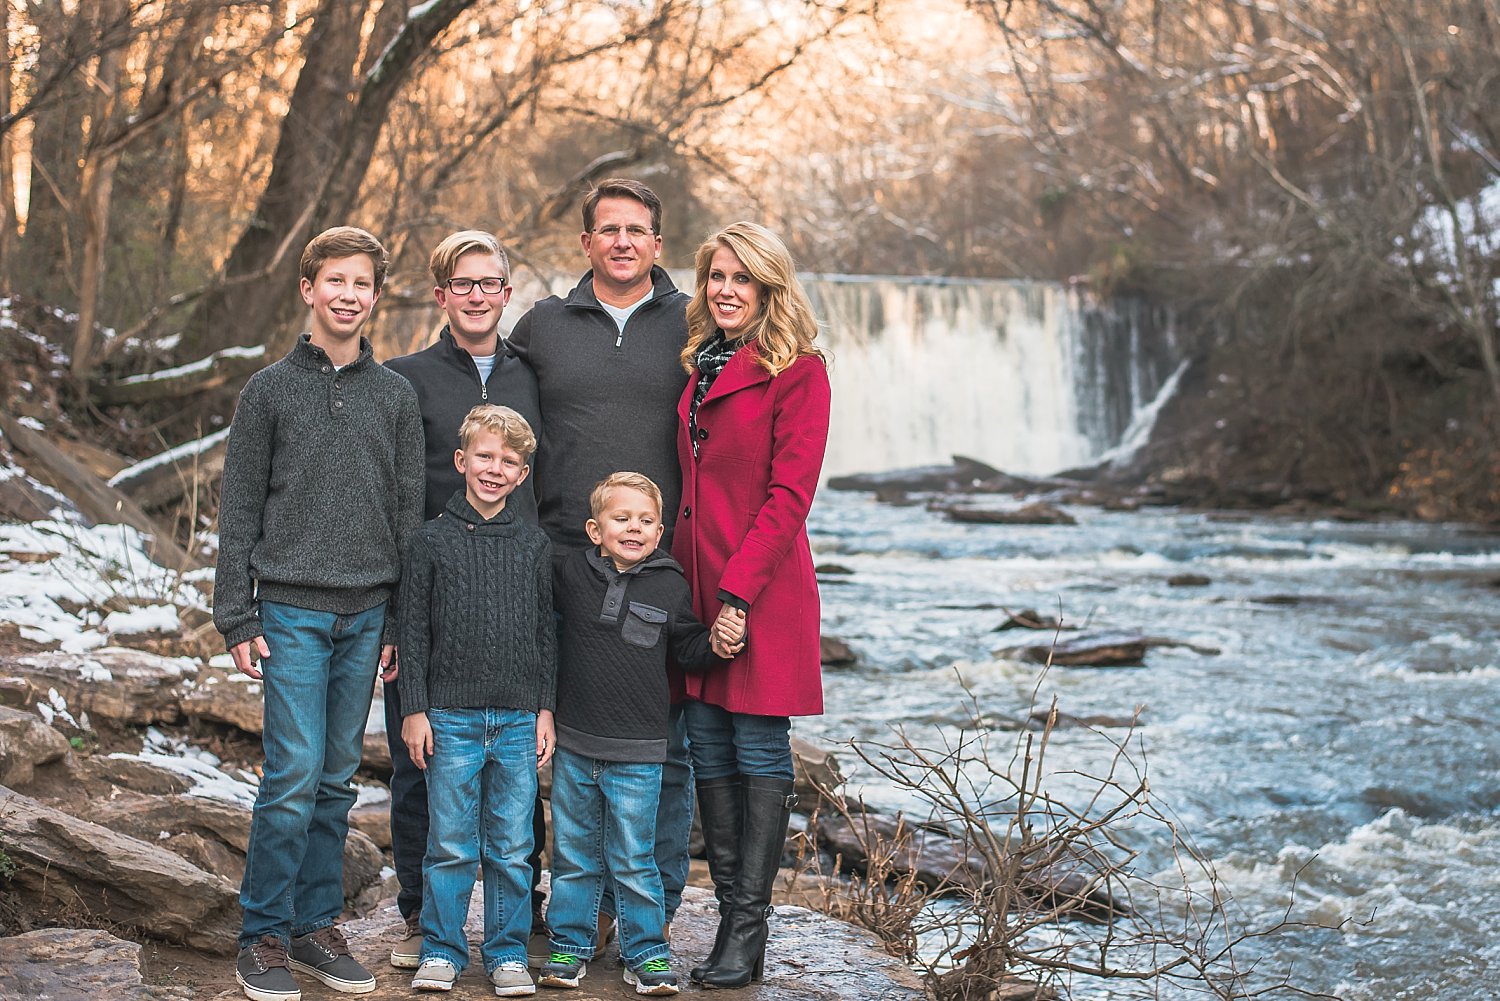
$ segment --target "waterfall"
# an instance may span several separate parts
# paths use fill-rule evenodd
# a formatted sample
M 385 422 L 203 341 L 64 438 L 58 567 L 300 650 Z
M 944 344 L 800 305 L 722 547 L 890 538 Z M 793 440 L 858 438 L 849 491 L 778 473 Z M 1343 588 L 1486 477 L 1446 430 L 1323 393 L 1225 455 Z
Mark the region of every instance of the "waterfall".
M 1083 291 L 1057 283 L 1025 281 L 935 280 L 890 277 L 806 276 L 806 282 L 832 356 L 833 416 L 825 474 L 834 475 L 943 463 L 958 453 L 1017 474 L 1043 475 L 1094 462 L 1120 446 L 1133 421 L 1148 412 L 1182 359 L 1176 329 L 1163 313 L 1138 300 L 1100 302 Z
M 833 410 L 825 476 L 946 463 L 957 453 L 1019 475 L 1044 475 L 1106 459 L 1117 460 L 1144 441 L 1156 410 L 1174 386 L 1186 353 L 1170 315 L 1142 300 L 1125 298 L 1103 301 L 1078 288 L 1052 282 L 804 274 L 803 279 L 822 327 L 820 343 L 832 357 Z M 430 305 L 383 317 L 380 358 L 413 350 L 427 343 L 444 318 Z M 501 322 L 506 331 L 547 288 L 520 288 Z M 692 271 L 671 270 L 678 287 L 692 291 Z M 566 294 L 577 276 L 557 276 L 550 291 Z

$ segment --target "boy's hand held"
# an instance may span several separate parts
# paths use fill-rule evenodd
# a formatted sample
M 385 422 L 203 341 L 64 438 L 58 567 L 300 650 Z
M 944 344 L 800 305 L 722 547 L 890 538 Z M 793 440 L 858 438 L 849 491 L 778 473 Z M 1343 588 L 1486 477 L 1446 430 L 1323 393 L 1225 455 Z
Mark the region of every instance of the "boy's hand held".
M 413 763 L 419 770 L 426 770 L 427 759 L 431 757 L 434 747 L 431 727 L 425 712 L 408 715 L 403 719 L 401 736 Z
M 381 652 L 379 670 L 381 680 L 388 683 L 397 680 L 399 669 L 397 650 L 395 645 L 383 645 Z
M 230 653 L 236 667 L 240 672 L 253 679 L 260 680 L 264 674 L 256 665 L 257 660 L 263 663 L 269 656 L 269 649 L 264 636 L 259 636 L 237 644 L 230 649 Z

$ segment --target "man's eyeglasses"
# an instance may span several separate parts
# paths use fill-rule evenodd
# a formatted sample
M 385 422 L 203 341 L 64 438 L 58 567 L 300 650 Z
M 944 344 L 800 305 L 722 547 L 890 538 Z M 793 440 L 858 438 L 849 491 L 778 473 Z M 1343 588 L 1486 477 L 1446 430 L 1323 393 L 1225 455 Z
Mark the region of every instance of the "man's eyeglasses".
M 607 225 L 594 230 L 594 235 L 613 242 L 623 231 L 632 242 L 639 242 L 652 235 L 652 230 L 638 225 L 623 227 L 616 225 Z
M 480 279 L 464 278 L 451 278 L 444 283 L 446 287 L 453 295 L 464 296 L 470 294 L 477 284 L 482 293 L 489 295 L 495 295 L 501 293 L 505 287 L 505 279 L 501 277 L 485 277 Z

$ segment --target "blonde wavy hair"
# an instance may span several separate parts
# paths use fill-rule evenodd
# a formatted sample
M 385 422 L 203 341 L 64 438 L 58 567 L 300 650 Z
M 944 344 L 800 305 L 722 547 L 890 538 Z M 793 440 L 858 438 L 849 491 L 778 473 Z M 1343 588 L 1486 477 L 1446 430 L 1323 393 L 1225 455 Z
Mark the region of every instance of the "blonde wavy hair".
M 815 355 L 826 363 L 826 355 L 814 345 L 818 330 L 811 304 L 795 273 L 792 257 L 783 242 L 763 226 L 741 221 L 725 227 L 702 244 L 695 255 L 696 289 L 686 311 L 689 335 L 680 359 L 685 370 L 692 372 L 699 349 L 718 332 L 707 299 L 708 275 L 715 252 L 722 246 L 730 250 L 760 287 L 761 310 L 752 321 L 742 339 L 756 347 L 756 361 L 773 376 L 781 374 L 803 355 Z

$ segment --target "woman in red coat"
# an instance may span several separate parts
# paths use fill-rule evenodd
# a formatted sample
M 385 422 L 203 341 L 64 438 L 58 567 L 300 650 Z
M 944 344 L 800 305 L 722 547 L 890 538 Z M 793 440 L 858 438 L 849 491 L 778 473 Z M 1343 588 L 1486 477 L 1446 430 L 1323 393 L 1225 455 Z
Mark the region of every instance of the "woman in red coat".
M 708 859 L 721 917 L 713 952 L 690 976 L 709 987 L 740 987 L 760 978 L 767 933 L 766 917 L 794 797 L 789 717 L 822 713 L 818 593 L 805 523 L 818 481 L 827 439 L 831 393 L 824 356 L 814 345 L 817 324 L 783 242 L 761 226 L 741 221 L 712 236 L 696 253 L 696 291 L 687 309 L 689 336 L 682 358 L 691 377 L 679 405 L 678 449 L 684 485 L 673 550 L 692 588 L 695 611 L 704 622 L 713 621 L 718 646 L 731 647 L 743 626 L 747 645 L 726 669 L 684 677 L 685 709 Z

